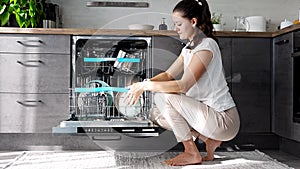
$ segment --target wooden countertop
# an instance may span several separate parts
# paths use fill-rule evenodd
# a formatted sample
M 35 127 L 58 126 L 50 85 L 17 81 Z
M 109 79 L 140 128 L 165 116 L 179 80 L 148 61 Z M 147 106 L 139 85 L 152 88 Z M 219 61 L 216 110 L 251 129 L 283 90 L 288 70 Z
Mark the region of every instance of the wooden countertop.
M 132 36 L 132 35 L 155 36 L 177 36 L 177 33 L 175 31 L 167 30 L 136 30 L 114 29 L 91 29 L 85 28 L 87 29 L 75 28 L 54 28 L 50 29 L 46 28 L 20 28 L 4 27 L 0 27 L 0 34 L 50 34 L 73 35 L 127 35 Z M 219 37 L 265 37 L 270 38 L 274 37 L 296 30 L 300 29 L 300 24 L 296 24 L 298 25 L 293 25 L 284 29 L 273 32 L 242 32 L 222 31 L 216 32 L 216 36 Z

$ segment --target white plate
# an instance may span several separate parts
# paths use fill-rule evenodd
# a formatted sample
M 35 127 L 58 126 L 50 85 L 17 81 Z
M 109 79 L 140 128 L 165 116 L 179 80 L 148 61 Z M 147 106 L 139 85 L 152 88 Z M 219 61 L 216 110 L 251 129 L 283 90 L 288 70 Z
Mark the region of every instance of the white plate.
M 128 105 L 128 103 L 126 101 L 126 97 L 127 93 L 118 93 L 115 98 L 115 102 L 114 100 L 117 109 L 120 113 L 127 117 L 132 118 L 136 117 L 137 115 L 141 113 L 142 109 L 142 105 L 140 100 L 134 105 Z

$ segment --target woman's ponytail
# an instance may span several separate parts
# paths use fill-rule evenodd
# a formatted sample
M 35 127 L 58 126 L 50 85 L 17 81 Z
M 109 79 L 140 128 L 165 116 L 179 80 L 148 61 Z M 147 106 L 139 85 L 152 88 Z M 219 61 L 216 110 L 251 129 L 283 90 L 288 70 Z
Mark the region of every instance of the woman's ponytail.
M 198 25 L 202 32 L 208 37 L 214 38 L 213 31 L 213 25 L 211 19 L 211 15 L 210 11 L 209 6 L 206 0 L 197 0 L 202 3 L 202 13 L 200 17 L 201 17 L 199 24 L 200 25 Z

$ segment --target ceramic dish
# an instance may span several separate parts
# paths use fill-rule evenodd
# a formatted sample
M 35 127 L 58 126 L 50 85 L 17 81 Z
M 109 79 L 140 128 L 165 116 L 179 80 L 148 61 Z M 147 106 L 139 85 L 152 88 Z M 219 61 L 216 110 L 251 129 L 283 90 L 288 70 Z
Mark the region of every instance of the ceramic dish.
M 126 97 L 127 93 L 121 93 L 121 92 L 116 95 L 114 102 L 118 111 L 123 115 L 130 118 L 134 118 L 138 116 L 137 115 L 141 113 L 142 109 L 142 106 L 141 99 L 134 105 L 128 105 L 128 103 L 126 101 Z
M 132 25 L 128 25 L 128 28 L 131 30 L 153 30 L 154 28 L 154 26 L 153 25 L 143 24 L 130 24 Z

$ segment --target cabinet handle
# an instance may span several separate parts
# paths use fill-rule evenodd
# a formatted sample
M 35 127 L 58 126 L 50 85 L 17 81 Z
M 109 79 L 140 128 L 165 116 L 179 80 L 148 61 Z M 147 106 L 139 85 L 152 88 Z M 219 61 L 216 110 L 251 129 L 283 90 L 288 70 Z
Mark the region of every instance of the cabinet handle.
M 41 104 L 43 104 L 43 101 L 41 100 L 26 100 L 24 101 L 15 101 L 18 103 L 26 107 L 36 107 Z
M 292 53 L 291 55 L 293 58 L 300 57 L 300 52 L 294 52 L 296 53 Z
M 27 40 L 21 41 L 19 40 L 16 42 L 24 46 L 29 47 L 38 47 L 42 45 L 43 44 L 45 43 L 41 40 Z
M 34 60 L 20 61 L 18 59 L 17 63 L 27 67 L 37 67 L 41 64 L 45 64 L 44 63 L 42 60 Z
M 282 40 L 274 43 L 277 45 L 281 45 L 289 43 L 289 40 L 287 38 L 286 40 Z
M 92 136 L 92 139 L 96 141 L 108 141 L 121 140 L 121 135 L 116 135 L 110 134 L 112 135 L 97 136 Z
M 240 83 L 242 78 L 242 77 L 241 73 L 233 73 L 233 74 L 227 77 L 226 76 L 226 81 L 229 83 Z

